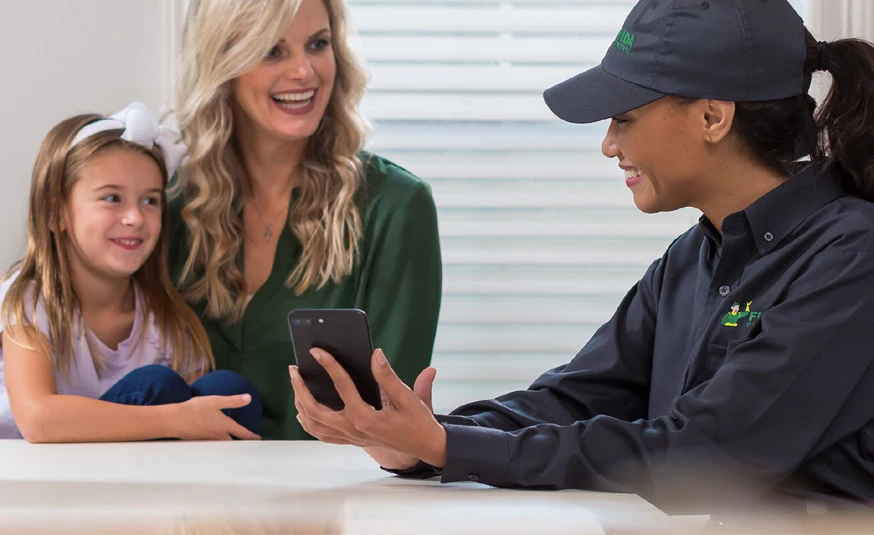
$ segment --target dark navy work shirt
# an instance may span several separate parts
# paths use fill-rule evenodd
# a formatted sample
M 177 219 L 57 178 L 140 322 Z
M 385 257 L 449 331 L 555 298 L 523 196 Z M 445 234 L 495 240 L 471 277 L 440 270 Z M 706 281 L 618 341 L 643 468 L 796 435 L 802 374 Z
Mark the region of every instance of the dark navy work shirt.
M 464 406 L 439 418 L 447 432 L 447 456 L 442 481 L 472 480 L 500 487 L 574 488 L 638 493 L 647 498 L 702 498 L 704 502 L 777 493 L 831 497 L 874 505 L 874 204 L 846 194 L 839 173 L 816 163 L 744 209 L 725 218 L 721 236 L 706 218 L 679 238 L 629 292 L 610 321 L 602 326 L 570 363 L 543 374 L 527 390 Z

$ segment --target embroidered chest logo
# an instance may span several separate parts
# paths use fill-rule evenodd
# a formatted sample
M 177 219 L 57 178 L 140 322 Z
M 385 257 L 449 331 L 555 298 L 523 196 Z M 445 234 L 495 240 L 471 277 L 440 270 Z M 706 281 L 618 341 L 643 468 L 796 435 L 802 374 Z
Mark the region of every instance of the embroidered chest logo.
M 755 321 L 761 317 L 762 313 L 755 311 L 751 311 L 752 301 L 746 303 L 745 311 L 740 311 L 740 304 L 735 301 L 731 307 L 731 311 L 724 315 L 720 323 L 721 326 L 732 327 L 738 327 L 739 323 L 742 320 L 747 319 L 744 327 L 751 327 Z
M 634 45 L 635 35 L 630 33 L 625 30 L 621 30 L 612 45 L 617 48 L 623 52 L 627 55 L 630 55 Z

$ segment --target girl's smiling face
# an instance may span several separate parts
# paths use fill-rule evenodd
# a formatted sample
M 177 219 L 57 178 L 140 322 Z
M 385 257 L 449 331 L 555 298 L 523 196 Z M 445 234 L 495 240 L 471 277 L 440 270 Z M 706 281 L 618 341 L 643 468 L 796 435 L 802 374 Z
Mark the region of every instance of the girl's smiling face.
M 85 163 L 63 204 L 59 230 L 65 235 L 69 260 L 74 272 L 86 271 L 101 279 L 116 279 L 129 277 L 141 268 L 152 253 L 160 237 L 162 226 L 164 190 L 162 173 L 153 159 L 146 155 L 129 149 L 110 148 L 97 153 Z

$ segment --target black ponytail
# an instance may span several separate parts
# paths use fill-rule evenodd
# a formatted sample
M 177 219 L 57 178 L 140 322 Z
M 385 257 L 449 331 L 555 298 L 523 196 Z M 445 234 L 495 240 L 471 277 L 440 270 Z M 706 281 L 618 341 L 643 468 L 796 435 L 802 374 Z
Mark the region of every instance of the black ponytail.
M 865 199 L 874 201 L 874 45 L 861 39 L 843 39 L 829 43 L 822 48 L 808 32 L 807 37 L 808 58 L 805 64 L 805 70 L 815 70 L 824 60 L 834 81 L 816 114 L 816 122 L 819 133 L 818 154 L 822 157 L 828 156 L 834 164 L 842 169 L 850 181 L 848 185 L 855 194 Z
M 826 161 L 844 171 L 847 190 L 860 197 L 874 202 L 874 45 L 859 39 L 844 39 L 823 45 L 806 31 L 807 56 L 803 71 L 809 81 L 815 71 L 826 70 L 832 75 L 834 82 L 818 110 L 813 98 L 806 94 L 774 101 L 737 103 L 734 128 L 752 151 L 755 158 L 768 167 L 785 174 L 792 174 L 808 163 L 801 160 L 808 156 L 814 161 Z

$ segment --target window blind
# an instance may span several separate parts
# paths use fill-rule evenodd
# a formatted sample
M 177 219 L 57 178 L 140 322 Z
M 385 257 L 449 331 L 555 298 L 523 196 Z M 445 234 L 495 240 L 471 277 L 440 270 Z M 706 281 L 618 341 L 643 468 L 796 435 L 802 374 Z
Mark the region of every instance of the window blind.
M 633 6 L 634 1 L 556 0 L 501 1 L 493 0 L 352 0 L 350 4 L 359 48 L 372 76 L 361 110 L 376 124 L 369 147 L 431 183 L 438 210 L 444 261 L 444 296 L 433 362 L 438 371 L 434 408 L 442 412 L 466 402 L 525 387 L 543 371 L 570 360 L 600 325 L 610 318 L 621 298 L 673 239 L 696 221 L 698 214 L 688 210 L 648 217 L 636 210 L 616 161 L 605 158 L 599 151 L 606 124 L 570 125 L 557 121 L 542 101 L 542 90 L 599 62 Z

